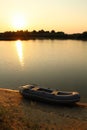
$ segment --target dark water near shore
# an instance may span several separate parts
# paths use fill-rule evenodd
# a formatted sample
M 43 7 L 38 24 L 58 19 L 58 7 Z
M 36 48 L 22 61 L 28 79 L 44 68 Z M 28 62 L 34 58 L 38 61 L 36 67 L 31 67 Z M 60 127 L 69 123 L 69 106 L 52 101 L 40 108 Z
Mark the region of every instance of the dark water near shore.
M 52 88 L 57 88 L 60 90 L 72 91 L 76 91 L 80 92 L 82 102 L 87 102 L 87 41 L 66 40 L 30 40 L 28 41 L 0 41 L 0 87 L 3 88 L 18 89 L 19 86 L 31 83 L 39 84 L 39 85 Z

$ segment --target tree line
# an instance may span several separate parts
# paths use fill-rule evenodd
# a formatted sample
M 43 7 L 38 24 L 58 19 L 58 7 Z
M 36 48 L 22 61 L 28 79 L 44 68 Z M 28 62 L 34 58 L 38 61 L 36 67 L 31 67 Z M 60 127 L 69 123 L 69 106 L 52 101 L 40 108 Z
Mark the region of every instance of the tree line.
M 1 33 L 0 34 L 0 40 L 18 40 L 18 39 L 22 40 L 37 39 L 68 39 L 83 40 L 87 40 L 87 31 L 86 31 L 82 33 L 68 34 L 67 34 L 63 32 L 55 32 L 55 30 L 49 31 L 40 30 L 38 31 L 34 30 L 30 32 L 31 31 L 26 30 L 26 31 L 21 30 L 19 31 L 8 31 Z

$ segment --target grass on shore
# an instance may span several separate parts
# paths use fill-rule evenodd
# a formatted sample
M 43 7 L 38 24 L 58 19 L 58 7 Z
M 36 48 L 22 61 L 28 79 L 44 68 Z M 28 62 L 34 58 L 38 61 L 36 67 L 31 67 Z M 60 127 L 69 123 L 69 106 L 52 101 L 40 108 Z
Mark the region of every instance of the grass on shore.
M 40 103 L 27 100 L 24 99 L 18 92 L 4 89 L 0 89 L 0 130 L 61 130 L 59 129 L 64 130 L 86 130 L 87 126 L 87 106 L 86 104 L 82 104 L 80 103 L 76 105 L 78 106 L 69 106 L 71 107 L 65 106 L 54 106 Z
M 49 130 L 49 128 L 48 127 L 42 128 L 42 127 L 39 123 L 39 122 L 36 123 L 31 121 L 30 119 L 30 121 L 23 117 L 19 115 L 19 117 L 15 116 L 17 117 L 13 116 L 17 113 L 12 114 L 14 113 L 11 113 L 11 111 L 3 106 L 0 106 L 0 130 L 18 130 L 16 129 L 21 130 L 25 130 L 23 129 L 30 130 L 38 130 L 42 129 L 45 130 Z M 14 124 L 15 122 L 15 126 Z
M 8 130 L 12 130 L 11 129 L 9 122 L 9 116 L 7 111 L 4 107 L 0 106 L 0 130 L 6 130 L 4 129 Z

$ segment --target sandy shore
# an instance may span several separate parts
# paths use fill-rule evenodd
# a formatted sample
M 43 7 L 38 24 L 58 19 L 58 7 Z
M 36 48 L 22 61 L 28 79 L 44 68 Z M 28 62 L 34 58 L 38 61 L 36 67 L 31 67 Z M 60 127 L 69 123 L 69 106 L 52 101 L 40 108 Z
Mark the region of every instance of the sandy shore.
M 87 103 L 81 103 L 79 102 L 78 104 L 70 106 L 58 105 L 51 105 L 43 103 L 30 101 L 23 98 L 18 91 L 15 90 L 5 89 L 0 88 L 0 106 L 1 106 L 5 107 L 8 113 L 10 113 L 11 117 L 9 117 L 9 122 L 11 122 L 11 124 L 12 130 L 29 130 L 33 129 L 38 130 L 87 130 Z M 34 125 L 34 129 L 33 127 Z M 35 129 L 36 128 L 38 129 Z

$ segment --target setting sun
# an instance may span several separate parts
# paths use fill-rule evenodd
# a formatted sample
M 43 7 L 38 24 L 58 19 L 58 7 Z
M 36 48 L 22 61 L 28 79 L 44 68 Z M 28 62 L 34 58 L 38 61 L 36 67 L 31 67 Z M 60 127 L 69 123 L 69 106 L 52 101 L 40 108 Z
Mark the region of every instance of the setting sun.
M 26 25 L 25 18 L 21 15 L 15 15 L 12 20 L 12 25 L 15 30 L 19 30 L 24 29 Z
M 53 0 L 55 1 L 51 0 L 12 0 L 4 1 L 6 0 L 1 0 L 0 9 L 0 32 L 10 31 L 25 30 L 33 31 L 34 30 L 38 31 L 39 30 L 45 30 L 49 31 L 53 30 L 58 31 L 62 31 L 66 33 L 79 33 L 83 32 L 87 30 L 87 14 L 86 16 L 87 8 L 87 0 Z

